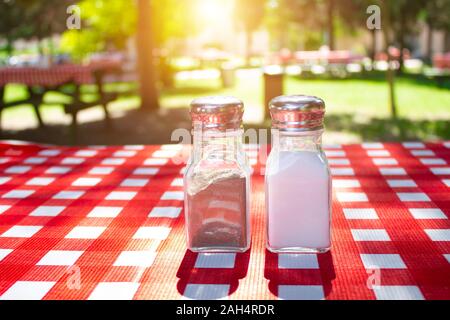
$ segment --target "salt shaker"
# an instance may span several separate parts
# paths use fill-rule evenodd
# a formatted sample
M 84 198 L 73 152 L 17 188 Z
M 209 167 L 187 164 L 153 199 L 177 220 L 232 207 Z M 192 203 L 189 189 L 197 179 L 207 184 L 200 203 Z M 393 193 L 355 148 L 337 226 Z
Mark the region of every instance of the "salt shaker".
M 242 121 L 244 106 L 240 100 L 233 97 L 205 97 L 194 100 L 191 104 L 191 116 L 193 124 L 193 147 L 184 176 L 186 233 L 188 249 L 195 252 L 243 252 L 249 249 L 250 243 L 250 221 L 249 217 L 250 199 L 250 168 L 243 149 L 242 138 L 243 138 Z
M 324 130 L 323 121 L 325 110 L 325 105 L 322 99 L 313 96 L 293 95 L 274 98 L 270 103 L 269 107 L 272 120 L 272 149 L 267 161 L 265 182 L 266 194 L 267 229 L 267 247 L 271 252 L 318 253 L 329 251 L 331 243 L 330 239 L 331 203 L 331 183 L 330 172 L 327 160 L 321 146 L 321 138 Z

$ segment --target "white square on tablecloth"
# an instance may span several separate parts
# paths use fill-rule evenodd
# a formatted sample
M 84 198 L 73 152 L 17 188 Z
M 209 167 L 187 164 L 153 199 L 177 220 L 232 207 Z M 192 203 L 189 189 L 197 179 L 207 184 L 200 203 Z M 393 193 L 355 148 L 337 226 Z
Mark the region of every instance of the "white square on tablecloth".
M 350 220 L 354 220 L 358 219 L 363 220 L 375 220 L 379 219 L 379 218 L 374 208 L 344 208 L 343 211 L 346 219 Z
M 445 254 L 443 255 L 446 260 L 450 263 L 450 254 Z
M 373 163 L 378 166 L 383 165 L 398 165 L 398 161 L 396 159 L 392 158 L 372 158 Z
M 143 150 L 144 148 L 144 146 L 142 145 L 126 145 L 122 147 L 126 150 Z
M 405 142 L 401 144 L 408 149 L 420 149 L 425 148 L 425 145 L 423 143 L 419 142 Z
M 2 185 L 6 183 L 11 180 L 11 177 L 0 177 L 0 185 Z
M 384 147 L 382 143 L 363 143 L 362 146 L 365 149 L 383 149 Z
M 61 152 L 60 150 L 54 149 L 47 149 L 45 150 L 41 150 L 38 154 L 39 156 L 52 157 L 59 155 Z
M 139 287 L 140 284 L 136 282 L 100 282 L 93 291 L 88 298 L 88 300 L 132 300 Z
M 98 152 L 95 150 L 80 150 L 73 154 L 77 157 L 92 157 L 96 155 L 97 155 Z
M 43 266 L 73 266 L 76 262 L 84 252 L 84 251 L 59 250 L 58 250 L 49 250 L 41 259 L 36 265 Z
M 1 261 L 5 258 L 12 252 L 13 252 L 13 249 L 0 249 L 0 261 Z
M 387 150 L 367 150 L 367 155 L 370 157 L 387 157 L 391 156 L 390 152 Z
M 61 164 L 66 165 L 77 165 L 82 163 L 86 160 L 83 158 L 69 157 L 65 157 L 61 162 Z
M 330 168 L 331 174 L 334 176 L 354 176 L 355 174 L 353 169 L 351 168 Z
M 39 300 L 43 299 L 46 295 L 57 282 L 43 281 L 17 281 L 4 293 L 0 296 L 0 300 Z
M 450 167 L 443 167 L 439 168 L 430 168 L 431 172 L 436 175 L 450 175 Z
M 181 191 L 167 191 L 162 195 L 161 200 L 184 200 L 184 193 Z
M 136 155 L 137 153 L 136 151 L 132 150 L 118 150 L 120 151 L 116 151 L 113 155 L 113 157 L 132 157 Z
M 383 229 L 351 229 L 352 236 L 355 242 L 356 241 L 391 241 L 391 240 L 387 232 Z
M 179 152 L 179 150 L 156 150 L 152 155 L 152 157 L 161 158 L 171 158 L 176 156 Z
M 405 269 L 407 268 L 400 255 L 398 254 L 360 254 L 361 259 L 366 269 Z
M 29 157 L 22 162 L 25 164 L 41 164 L 48 160 L 48 158 L 44 157 Z
M 72 183 L 71 185 L 74 186 L 94 186 L 101 182 L 103 180 L 100 178 L 85 178 L 81 177 L 83 178 L 79 178 L 73 182 Z
M 397 195 L 402 202 L 427 202 L 431 201 L 427 194 L 419 192 L 413 193 L 414 192 L 411 192 L 407 193 L 397 193 Z
M 445 160 L 440 158 L 419 158 L 420 162 L 424 165 L 445 165 L 447 164 Z
M 8 157 L 0 157 L 0 164 L 2 164 L 6 163 L 10 161 L 10 158 Z
M 146 185 L 149 181 L 149 179 L 139 179 L 127 178 L 129 179 L 125 179 L 121 182 L 120 186 L 125 187 L 142 187 Z
M 61 191 L 56 194 L 51 198 L 55 199 L 59 199 L 72 200 L 80 198 L 85 192 L 83 191 L 73 191 L 67 190 L 65 191 Z
M 37 177 L 31 179 L 26 182 L 26 185 L 41 186 L 46 186 L 50 184 L 55 181 L 55 178 L 54 178 Z
M 450 241 L 450 229 L 424 229 L 425 232 L 429 237 L 432 241 Z
M 145 160 L 143 164 L 146 165 L 150 166 L 154 165 L 158 166 L 159 165 L 163 165 L 167 164 L 168 160 L 167 158 L 149 158 Z
M 33 236 L 43 228 L 43 226 L 22 226 L 17 225 L 12 227 L 6 231 L 1 235 L 1 237 L 22 238 L 30 238 Z
M 450 187 L 450 179 L 442 179 L 442 182 L 448 187 Z
M 365 193 L 361 192 L 337 192 L 337 194 L 336 195 L 339 202 L 367 202 L 368 200 L 367 196 Z
M 12 166 L 8 168 L 7 168 L 4 172 L 8 174 L 22 174 L 28 172 L 31 168 L 31 166 Z
M 113 265 L 114 266 L 120 266 L 141 267 L 146 267 L 144 268 L 151 267 L 156 257 L 157 253 L 153 251 L 122 251 L 117 258 Z
M 343 158 L 329 158 L 328 161 L 329 165 L 350 165 L 350 163 L 349 159 Z
M 106 158 L 100 163 L 103 165 L 121 165 L 125 163 L 126 159 L 122 158 Z
M 410 151 L 413 156 L 435 156 L 435 153 L 433 151 L 429 150 L 412 150 Z
M 400 286 L 373 286 L 373 290 L 377 300 L 425 300 L 420 290 L 417 286 L 404 286 L 398 285 Z
M 318 260 L 316 254 L 278 254 L 278 268 L 281 269 L 319 269 L 319 265 Z
M 408 209 L 412 215 L 415 219 L 447 219 L 447 217 L 441 209 L 435 208 L 412 208 Z
M 4 213 L 5 211 L 11 208 L 11 205 L 0 205 L 0 214 Z
M 136 169 L 135 169 L 133 173 L 135 175 L 155 175 L 158 173 L 159 169 L 160 168 L 146 167 L 140 167 Z
M 390 179 L 386 181 L 391 188 L 406 187 L 417 187 L 417 184 L 413 181 L 415 180 L 407 179 Z
M 162 145 L 161 145 L 160 149 L 163 150 L 182 150 L 183 148 L 183 144 L 164 144 Z
M 55 166 L 51 167 L 44 172 L 47 174 L 65 174 L 72 170 L 72 168 L 70 167 Z
M 321 285 L 278 285 L 278 295 L 279 299 L 284 300 L 321 300 L 325 299 L 323 288 Z
M 102 206 L 98 206 L 94 208 L 89 212 L 88 217 L 107 218 L 114 218 L 118 216 L 123 209 L 123 207 L 114 207 Z
M 402 168 L 379 168 L 379 170 L 382 176 L 383 175 L 387 176 L 394 175 L 406 175 L 406 171 Z
M 155 218 L 161 217 L 166 218 L 178 218 L 183 208 L 179 207 L 154 207 L 149 214 L 148 217 Z
M 226 284 L 187 284 L 187 285 L 184 291 L 183 296 L 188 299 L 199 300 L 220 300 L 227 299 L 230 289 L 230 285 Z
M 325 150 L 325 153 L 327 157 L 344 157 L 346 156 L 346 152 L 342 150 Z
M 133 239 L 148 239 L 161 240 L 165 240 L 168 236 L 171 230 L 171 228 L 167 227 L 140 227 L 136 232 L 133 237 Z
M 40 206 L 38 207 L 30 213 L 30 216 L 37 216 L 54 217 L 59 215 L 66 207 L 64 206 Z
M 113 191 L 106 196 L 105 200 L 131 200 L 136 196 L 137 192 L 129 191 Z
M 64 237 L 67 239 L 97 239 L 106 229 L 106 227 L 95 226 L 76 226 Z
M 114 170 L 114 168 L 112 167 L 93 167 L 88 173 L 88 174 L 95 175 L 107 175 L 111 174 Z
M 184 184 L 183 178 L 176 178 L 172 181 L 171 186 L 179 187 L 182 187 Z
M 333 188 L 340 189 L 353 188 L 357 188 L 361 187 L 361 185 L 357 179 L 333 179 Z
M 27 198 L 29 196 L 35 192 L 35 190 L 12 190 L 2 195 L 2 198 L 21 199 Z
M 195 264 L 195 268 L 234 268 L 236 255 L 235 253 L 199 253 L 196 260 Z

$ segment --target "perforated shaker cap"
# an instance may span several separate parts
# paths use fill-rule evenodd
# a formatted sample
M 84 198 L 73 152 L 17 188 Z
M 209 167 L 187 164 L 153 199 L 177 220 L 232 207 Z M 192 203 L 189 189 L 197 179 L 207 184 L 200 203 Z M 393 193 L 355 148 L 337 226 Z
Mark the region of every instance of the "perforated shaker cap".
M 228 96 L 212 96 L 210 97 L 204 97 L 196 99 L 191 102 L 191 108 L 190 113 L 194 126 L 200 125 L 204 129 L 230 130 L 234 129 L 238 129 L 242 127 L 242 120 L 244 109 L 244 105 L 242 101 L 234 97 Z
M 325 104 L 323 100 L 315 96 L 299 95 L 285 95 L 274 98 L 270 103 L 269 107 L 272 120 L 272 128 L 278 129 L 282 131 L 314 131 L 323 129 L 323 122 L 325 111 Z

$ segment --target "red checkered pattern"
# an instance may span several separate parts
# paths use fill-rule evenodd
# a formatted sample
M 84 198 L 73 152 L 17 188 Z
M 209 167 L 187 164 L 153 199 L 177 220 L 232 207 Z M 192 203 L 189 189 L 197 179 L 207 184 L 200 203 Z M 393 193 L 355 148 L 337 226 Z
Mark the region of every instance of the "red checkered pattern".
M 10 83 L 17 83 L 32 86 L 38 86 L 53 87 L 70 82 L 81 84 L 93 83 L 94 79 L 93 80 L 92 72 L 100 69 L 111 70 L 120 66 L 115 62 L 97 62 L 93 64 L 85 66 L 70 64 L 54 66 L 50 68 L 24 67 L 13 68 L 13 67 L 0 69 L 0 87 Z
M 264 179 L 256 145 L 246 147 L 254 168 L 251 211 L 253 232 L 251 250 L 243 254 L 196 254 L 186 250 L 184 234 L 182 164 L 179 160 L 185 158 L 188 150 L 174 145 L 71 148 L 2 142 L 0 146 L 0 299 L 327 299 L 450 299 L 450 192 L 450 143 L 436 144 L 411 143 L 397 144 L 370 143 L 359 145 L 330 146 L 326 148 L 332 170 L 334 189 L 332 233 L 332 250 L 326 254 L 272 254 L 265 250 Z

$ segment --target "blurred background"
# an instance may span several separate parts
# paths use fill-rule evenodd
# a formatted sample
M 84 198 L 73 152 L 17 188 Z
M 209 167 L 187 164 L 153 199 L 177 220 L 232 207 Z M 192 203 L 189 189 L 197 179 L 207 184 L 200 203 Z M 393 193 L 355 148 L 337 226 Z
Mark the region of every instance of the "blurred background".
M 317 95 L 325 100 L 327 107 L 325 143 L 356 143 L 364 141 L 450 140 L 450 0 L 118 0 L 0 0 L 0 138 L 32 141 L 65 145 L 157 144 L 170 143 L 171 133 L 176 128 L 190 128 L 189 103 L 194 98 L 207 95 L 233 95 L 245 101 L 245 128 L 270 128 L 270 118 L 266 111 L 267 101 L 280 94 L 302 94 Z

